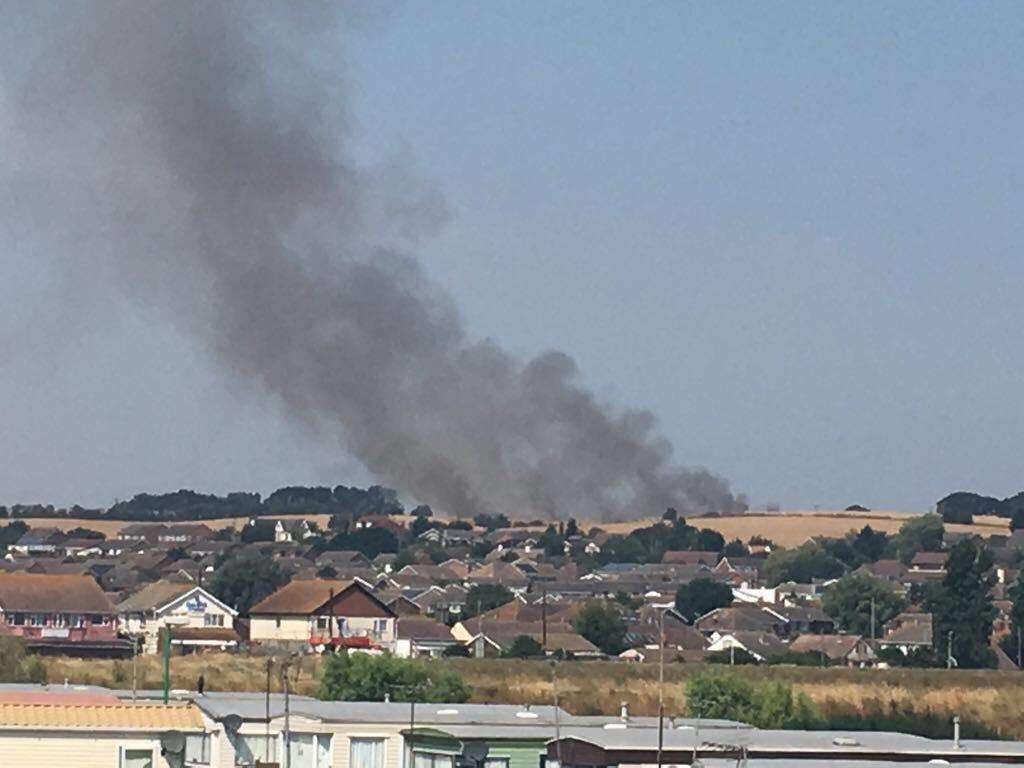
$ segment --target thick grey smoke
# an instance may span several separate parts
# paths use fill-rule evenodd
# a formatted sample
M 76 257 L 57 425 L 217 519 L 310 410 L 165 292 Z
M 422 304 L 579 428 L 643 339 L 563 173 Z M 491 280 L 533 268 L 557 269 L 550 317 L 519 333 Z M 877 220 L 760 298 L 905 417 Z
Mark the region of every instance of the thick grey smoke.
M 11 2 L 2 9 L 28 41 L 16 72 L 7 61 L 0 101 L 0 137 L 6 150 L 0 181 L 13 191 L 2 222 L 16 241 L 33 241 L 42 258 L 59 260 L 71 284 L 112 286 L 147 311 L 159 312 L 203 342 L 233 376 L 266 388 L 312 429 L 340 434 L 349 450 L 386 484 L 445 511 L 614 518 L 654 513 L 672 505 L 687 513 L 729 510 L 737 504 L 723 479 L 671 465 L 671 446 L 655 434 L 650 413 L 609 410 L 580 385 L 572 358 L 553 351 L 523 364 L 492 343 L 471 341 L 447 295 L 427 279 L 410 252 L 446 218 L 442 200 L 397 168 L 360 169 L 350 159 L 351 118 L 346 105 L 345 41 L 350 18 L 336 4 L 111 0 L 76 6 L 61 3 L 40 15 L 32 3 Z

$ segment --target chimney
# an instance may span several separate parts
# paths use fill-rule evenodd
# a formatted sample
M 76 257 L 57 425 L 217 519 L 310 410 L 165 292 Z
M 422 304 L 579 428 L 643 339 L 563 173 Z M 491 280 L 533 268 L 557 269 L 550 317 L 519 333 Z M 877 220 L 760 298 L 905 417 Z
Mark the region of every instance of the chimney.
M 953 716 L 953 746 L 956 750 L 961 748 L 960 735 L 960 720 L 959 716 Z
M 624 722 L 628 721 L 629 717 L 628 708 L 628 702 L 622 702 L 620 706 L 620 719 Z

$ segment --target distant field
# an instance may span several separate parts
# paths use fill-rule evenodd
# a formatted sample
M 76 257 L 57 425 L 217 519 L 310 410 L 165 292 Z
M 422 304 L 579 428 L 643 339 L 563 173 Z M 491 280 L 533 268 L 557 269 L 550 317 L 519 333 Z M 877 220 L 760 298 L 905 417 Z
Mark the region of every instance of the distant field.
M 764 536 L 783 546 L 797 546 L 813 536 L 840 537 L 851 531 L 857 531 L 867 525 L 890 534 L 895 533 L 909 519 L 921 513 L 890 510 L 882 510 L 859 513 L 836 510 L 798 510 L 775 513 L 752 512 L 740 515 L 688 519 L 691 524 L 719 531 L 728 541 L 738 537 L 745 542 L 753 535 Z M 945 527 L 952 532 L 967 532 L 985 536 L 1009 532 L 1008 520 L 996 517 L 978 517 L 973 525 L 950 524 Z M 654 523 L 654 518 L 636 521 L 602 524 L 602 528 L 608 532 L 623 533 Z
M 824 712 L 854 714 L 900 711 L 930 712 L 943 718 L 957 714 L 966 721 L 985 724 L 1005 737 L 1024 738 L 1024 719 L 1020 715 L 1020 703 L 1024 698 L 1024 675 L 984 670 L 867 670 L 802 667 L 735 667 L 735 672 L 749 678 L 783 680 L 809 696 Z M 557 675 L 559 702 L 575 714 L 616 714 L 621 702 L 627 702 L 631 713 L 649 715 L 657 714 L 657 669 L 655 665 L 588 661 L 559 663 Z M 473 688 L 473 701 L 500 703 L 552 703 L 551 664 L 537 661 L 453 659 L 431 663 L 455 668 Z M 171 659 L 172 688 L 193 689 L 201 673 L 209 690 L 260 690 L 265 683 L 265 657 L 206 654 Z M 50 682 L 131 687 L 131 662 L 43 657 Z M 666 712 L 680 714 L 685 704 L 683 684 L 688 676 L 707 666 L 672 664 L 666 667 Z M 307 694 L 315 692 L 321 659 L 310 656 L 302 658 L 292 690 Z M 160 659 L 153 655 L 138 658 L 138 688 L 160 688 Z
M 866 525 L 888 533 L 895 533 L 906 520 L 920 513 L 892 510 L 881 510 L 864 513 L 852 513 L 839 510 L 798 510 L 775 513 L 754 512 L 740 515 L 689 519 L 692 524 L 717 530 L 728 540 L 736 538 L 746 541 L 753 535 L 762 535 L 786 547 L 800 544 L 813 536 L 842 537 L 846 532 L 859 530 Z M 54 527 L 66 530 L 79 526 L 101 531 L 109 537 L 117 536 L 120 530 L 132 522 L 72 519 L 21 518 L 32 527 Z M 1009 532 L 1008 519 L 989 516 L 977 517 L 973 525 L 950 524 L 946 526 L 948 531 L 972 533 L 984 536 Z M 594 523 L 610 533 L 624 533 L 652 524 L 656 519 L 651 518 L 626 522 L 608 523 Z M 205 520 L 201 522 L 215 529 L 229 526 L 239 529 L 244 526 L 248 517 Z M 308 515 L 307 519 L 316 520 L 322 529 L 327 527 L 330 515 Z M 590 524 L 584 523 L 583 528 L 589 528 Z

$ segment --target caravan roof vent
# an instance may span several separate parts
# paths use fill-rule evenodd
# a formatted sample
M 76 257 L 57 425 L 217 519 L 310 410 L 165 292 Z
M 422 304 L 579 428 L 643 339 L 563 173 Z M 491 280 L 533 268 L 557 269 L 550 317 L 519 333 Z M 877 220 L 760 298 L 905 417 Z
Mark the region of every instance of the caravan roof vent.
M 838 736 L 834 738 L 832 743 L 837 746 L 844 746 L 851 747 L 860 746 L 859 741 L 850 737 Z

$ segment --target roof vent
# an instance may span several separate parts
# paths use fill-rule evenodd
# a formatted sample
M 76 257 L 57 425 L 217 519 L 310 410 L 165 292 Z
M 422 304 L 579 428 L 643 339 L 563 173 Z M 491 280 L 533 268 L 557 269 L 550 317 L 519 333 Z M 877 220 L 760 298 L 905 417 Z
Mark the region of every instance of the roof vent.
M 522 710 L 515 714 L 516 717 L 522 719 L 536 719 L 539 717 L 536 713 L 526 710 Z
M 460 712 L 456 709 L 452 708 L 441 709 L 437 710 L 436 715 L 456 715 Z
M 623 730 L 627 728 L 627 724 L 623 722 L 611 722 L 604 724 L 603 728 L 610 730 Z
M 858 740 L 850 737 L 838 736 L 834 738 L 832 743 L 836 746 L 841 746 L 850 747 L 861 746 Z

